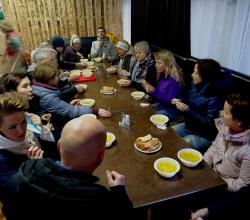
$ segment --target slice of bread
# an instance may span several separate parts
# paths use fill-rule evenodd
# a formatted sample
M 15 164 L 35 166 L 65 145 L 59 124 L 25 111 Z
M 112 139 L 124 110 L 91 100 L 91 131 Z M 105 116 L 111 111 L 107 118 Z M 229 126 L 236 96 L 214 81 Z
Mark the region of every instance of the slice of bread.
M 113 92 L 114 91 L 114 87 L 107 86 L 103 86 L 102 89 L 103 92 Z

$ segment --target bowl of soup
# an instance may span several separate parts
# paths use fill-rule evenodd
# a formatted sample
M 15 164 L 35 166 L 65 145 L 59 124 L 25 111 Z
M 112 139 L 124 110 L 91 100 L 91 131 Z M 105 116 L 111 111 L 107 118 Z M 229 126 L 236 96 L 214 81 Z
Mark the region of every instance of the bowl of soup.
M 180 164 L 174 159 L 167 157 L 163 157 L 158 159 L 154 162 L 154 168 L 158 174 L 166 178 L 170 178 L 177 174 L 179 172 L 180 168 Z
M 85 106 L 89 106 L 90 107 L 94 106 L 95 102 L 95 100 L 93 99 L 84 99 L 80 101 L 80 105 Z
M 106 132 L 106 148 L 107 148 L 111 147 L 113 143 L 115 140 L 115 135 L 114 134 L 110 132 Z
M 177 155 L 179 159 L 185 166 L 190 167 L 194 167 L 198 165 L 203 159 L 203 158 L 202 154 L 198 151 L 194 149 L 189 148 L 185 148 L 179 151 L 178 151 Z
M 164 126 L 169 120 L 170 119 L 166 116 L 161 114 L 155 114 L 150 117 L 150 121 L 156 126 Z
M 140 91 L 135 91 L 131 93 L 131 95 L 135 100 L 139 100 L 143 99 L 143 98 L 145 95 L 145 93 Z

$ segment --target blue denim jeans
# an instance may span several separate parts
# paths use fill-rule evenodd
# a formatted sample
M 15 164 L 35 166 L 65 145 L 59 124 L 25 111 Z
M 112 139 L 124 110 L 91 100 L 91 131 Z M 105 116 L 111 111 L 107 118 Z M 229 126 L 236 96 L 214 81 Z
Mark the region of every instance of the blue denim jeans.
M 185 123 L 181 123 L 172 127 L 189 145 L 191 147 L 202 152 L 205 152 L 212 143 L 212 141 L 210 140 L 208 140 L 199 136 L 198 136 L 185 128 Z
M 161 105 L 158 103 L 154 103 L 150 105 L 155 109 L 155 110 L 157 114 L 162 114 L 167 116 L 168 117 L 170 121 L 174 121 L 181 115 L 180 112 L 176 111 L 168 111 L 164 110 L 159 107 Z

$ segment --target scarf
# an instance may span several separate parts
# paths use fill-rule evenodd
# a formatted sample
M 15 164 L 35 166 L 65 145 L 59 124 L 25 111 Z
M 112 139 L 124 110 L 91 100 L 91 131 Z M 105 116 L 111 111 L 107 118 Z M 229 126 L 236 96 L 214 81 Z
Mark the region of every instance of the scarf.
M 27 151 L 28 145 L 27 147 L 26 142 L 25 140 L 20 142 L 17 142 L 9 139 L 1 135 L 0 136 L 0 149 L 4 149 L 13 153 L 18 154 L 26 154 L 27 152 Z

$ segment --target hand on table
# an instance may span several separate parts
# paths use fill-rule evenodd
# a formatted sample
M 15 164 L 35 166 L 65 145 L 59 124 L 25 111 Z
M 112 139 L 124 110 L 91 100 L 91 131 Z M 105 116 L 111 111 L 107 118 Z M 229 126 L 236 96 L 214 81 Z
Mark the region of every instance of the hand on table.
M 106 174 L 108 182 L 109 187 L 111 187 L 121 185 L 125 185 L 125 176 L 118 173 L 119 172 L 106 170 Z
M 99 109 L 98 111 L 98 115 L 101 117 L 111 117 L 112 114 L 110 114 L 112 113 L 104 109 Z

